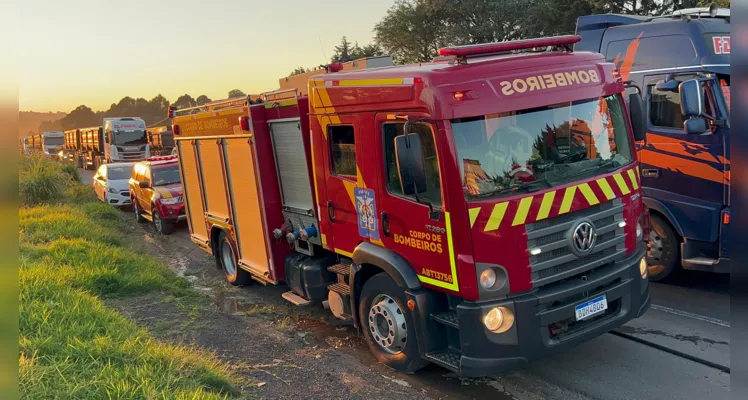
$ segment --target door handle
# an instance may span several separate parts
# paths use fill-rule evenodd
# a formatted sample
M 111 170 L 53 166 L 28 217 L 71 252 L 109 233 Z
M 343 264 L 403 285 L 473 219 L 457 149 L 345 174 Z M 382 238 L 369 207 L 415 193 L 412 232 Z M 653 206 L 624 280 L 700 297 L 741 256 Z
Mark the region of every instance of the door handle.
M 332 201 L 327 201 L 328 216 L 331 222 L 335 222 L 335 218 L 333 205 Z
M 659 170 L 657 169 L 641 169 L 642 177 L 651 178 L 655 178 L 659 177 Z
M 389 237 L 390 233 L 390 228 L 389 221 L 387 213 L 383 211 L 381 214 L 382 227 L 384 236 Z

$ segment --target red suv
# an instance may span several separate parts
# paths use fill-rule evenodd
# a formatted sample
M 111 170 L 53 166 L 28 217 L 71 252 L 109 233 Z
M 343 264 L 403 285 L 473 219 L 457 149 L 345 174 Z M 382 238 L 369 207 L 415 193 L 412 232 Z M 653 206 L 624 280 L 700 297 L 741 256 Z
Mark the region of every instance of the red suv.
M 172 232 L 175 224 L 186 219 L 183 197 L 183 189 L 176 156 L 167 156 L 163 157 L 154 157 L 134 164 L 129 182 L 129 191 L 137 222 L 152 221 L 157 231 L 162 234 L 167 235 Z

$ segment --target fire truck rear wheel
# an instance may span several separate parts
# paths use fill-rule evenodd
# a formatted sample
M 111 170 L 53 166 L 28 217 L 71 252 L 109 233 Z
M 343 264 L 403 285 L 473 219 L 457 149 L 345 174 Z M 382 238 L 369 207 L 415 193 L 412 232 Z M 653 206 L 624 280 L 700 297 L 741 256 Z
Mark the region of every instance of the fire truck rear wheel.
M 651 215 L 651 221 L 650 238 L 648 246 L 647 258 L 649 281 L 662 281 L 669 278 L 673 278 L 680 270 L 678 263 L 679 257 L 679 237 L 667 221 L 658 215 Z
M 238 266 L 238 258 L 232 242 L 228 235 L 224 232 L 221 232 L 219 236 L 216 255 L 221 265 L 226 279 L 230 284 L 238 286 L 247 285 L 252 281 L 249 273 Z
M 398 371 L 412 373 L 426 366 L 428 362 L 422 359 L 419 351 L 413 315 L 406 305 L 407 301 L 404 292 L 387 273 L 379 273 L 368 280 L 363 286 L 359 300 L 359 318 L 368 346 L 378 361 Z

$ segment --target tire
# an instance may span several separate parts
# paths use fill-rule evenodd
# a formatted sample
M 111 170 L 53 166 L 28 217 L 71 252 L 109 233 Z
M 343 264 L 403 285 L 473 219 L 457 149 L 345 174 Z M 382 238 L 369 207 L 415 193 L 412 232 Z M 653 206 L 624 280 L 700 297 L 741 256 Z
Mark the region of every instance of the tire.
M 647 259 L 649 280 L 656 282 L 674 278 L 680 270 L 679 260 L 680 258 L 680 238 L 671 226 L 668 221 L 658 215 L 652 215 L 651 219 L 650 240 L 648 246 Z
M 412 373 L 428 365 L 428 361 L 422 359 L 419 351 L 414 319 L 412 313 L 406 306 L 407 302 L 404 291 L 398 286 L 390 276 L 385 273 L 379 273 L 368 280 L 363 286 L 359 301 L 359 316 L 366 340 L 370 350 L 379 362 L 401 372 Z
M 152 217 L 154 226 L 157 232 L 163 235 L 168 235 L 172 233 L 174 227 L 171 223 L 164 221 L 161 218 L 157 210 L 152 210 Z
M 132 200 L 132 206 L 136 220 L 137 223 L 142 223 L 146 221 L 144 217 L 142 216 L 142 212 L 139 208 L 137 204 L 137 201 L 134 197 Z
M 218 239 L 216 257 L 224 273 L 227 282 L 236 286 L 242 286 L 251 283 L 251 278 L 250 273 L 238 267 L 238 260 L 237 253 L 231 240 L 225 232 L 221 232 Z

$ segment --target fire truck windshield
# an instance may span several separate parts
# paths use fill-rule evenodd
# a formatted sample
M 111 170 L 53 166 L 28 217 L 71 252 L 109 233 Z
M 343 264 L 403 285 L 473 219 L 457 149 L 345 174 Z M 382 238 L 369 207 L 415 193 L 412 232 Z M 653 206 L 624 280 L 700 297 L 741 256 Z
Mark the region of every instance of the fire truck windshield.
M 143 130 L 137 130 L 133 131 L 112 131 L 113 145 L 141 145 L 147 143 L 147 139 Z
M 451 120 L 451 124 L 460 164 L 464 192 L 468 200 L 505 196 L 520 192 L 530 192 L 560 185 L 604 173 L 631 163 L 634 159 L 621 96 L 612 95 L 604 97 L 568 102 L 530 109 L 476 117 Z

